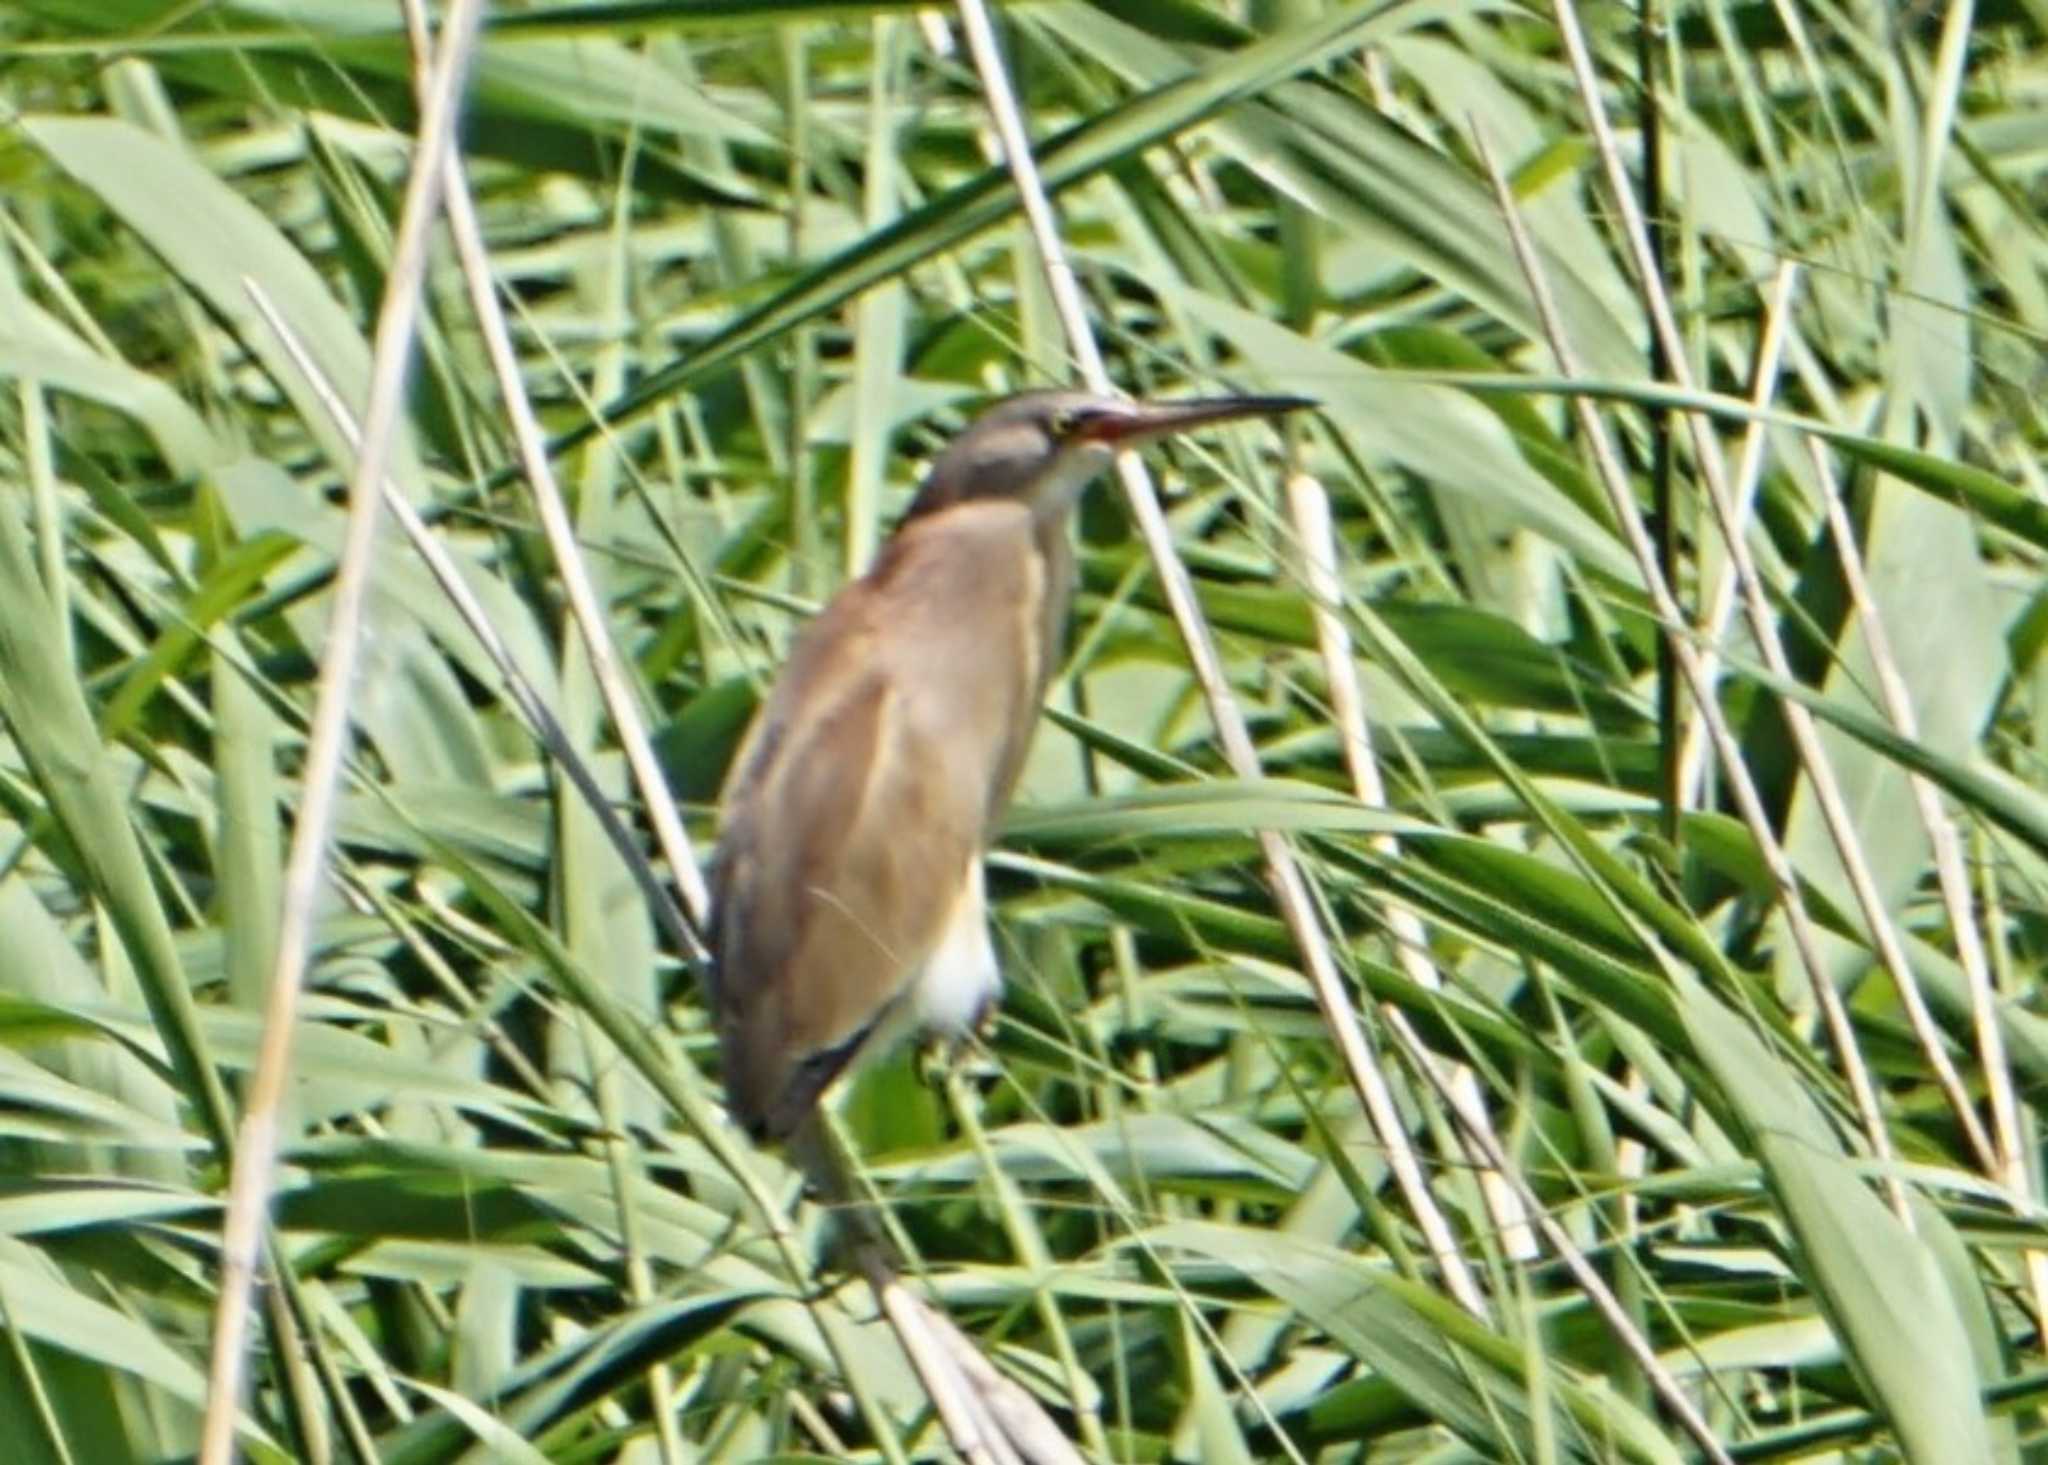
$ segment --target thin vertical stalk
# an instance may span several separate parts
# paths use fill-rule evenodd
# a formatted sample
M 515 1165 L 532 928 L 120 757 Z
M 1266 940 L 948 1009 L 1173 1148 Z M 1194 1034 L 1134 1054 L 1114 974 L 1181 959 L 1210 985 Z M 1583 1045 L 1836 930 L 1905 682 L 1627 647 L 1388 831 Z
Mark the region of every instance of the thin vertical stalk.
M 1918 992 L 1897 931 L 1879 891 L 1810 710 L 1788 698 L 1779 701 L 1800 765 L 1881 961 L 1911 1011 Z M 1688 392 L 1694 388 L 1670 302 L 1652 268 L 1646 231 L 1627 185 L 1627 175 L 1602 104 L 1590 57 L 1572 0 L 1554 0 L 1559 27 L 1590 122 L 1654 330 L 1664 338 L 1675 385 Z M 1688 412 L 1686 423 L 1710 509 L 1730 556 L 1748 625 L 1769 671 L 1789 681 L 1795 679 L 1735 507 L 1718 443 L 1706 415 Z M 1991 1146 L 1975 1111 L 1965 1103 L 1954 1114 L 1985 1171 L 1995 1169 Z M 1841 1003 L 1816 947 L 1810 972 L 1824 1011 Z M 1943 1049 L 1916 1026 L 1930 1063 L 1938 1073 L 1954 1069 Z M 1912 1226 L 1895 1175 L 1887 1180 L 1903 1223 Z M 1838 1043 L 1851 1037 L 1844 1017 Z
M 1321 926 L 1290 844 L 1276 831 L 1260 830 L 1257 836 L 1270 888 L 1298 951 L 1349 1077 L 1387 1154 L 1388 1162 L 1452 1294 L 1477 1317 L 1486 1317 L 1486 1301 L 1427 1183 L 1390 1090 L 1365 1043 L 1359 1019 Z M 1025 132 L 986 8 L 979 0 L 959 0 L 959 11 L 992 116 L 1080 376 L 1093 392 L 1114 393 Z M 1117 471 L 1230 767 L 1241 778 L 1261 777 L 1259 755 L 1229 684 L 1142 456 L 1128 450 L 1117 455 Z
M 1767 301 L 1753 371 L 1749 404 L 1756 410 L 1745 427 L 1733 491 L 1736 525 L 1746 533 L 1766 452 L 1768 412 L 1776 394 L 1787 339 L 1792 293 L 1798 274 L 1798 264 L 1788 260 L 1779 266 Z M 1736 581 L 1732 560 L 1723 563 L 1705 599 L 1705 611 L 1700 624 L 1701 660 L 1710 683 L 1718 683 L 1721 659 L 1719 649 L 1736 605 Z M 1697 808 L 1704 796 L 1706 746 L 1700 721 L 1687 724 L 1680 768 L 1680 796 L 1684 809 Z
M 1788 932 L 1809 978 L 1831 1040 L 1848 1081 L 1857 1115 L 1873 1155 L 1885 1166 L 1888 1198 L 1903 1224 L 1911 1225 L 1903 1191 L 1891 1165 L 1893 1154 L 1874 1087 L 1857 1046 L 1845 1006 L 1826 974 L 1815 929 L 1797 877 L 1778 839 L 1696 649 L 1686 637 L 1679 605 L 1658 569 L 1654 548 L 1616 449 L 1591 398 L 1575 394 L 1571 404 L 1617 525 L 1622 531 L 1678 665 L 1722 763 L 1739 812 L 1762 854 L 1787 917 Z M 1514 202 L 1512 192 L 1483 136 L 1475 140 L 1561 376 L 1577 377 L 1580 368 L 1539 259 Z
M 818 373 L 817 328 L 807 320 L 792 331 L 787 442 L 791 527 L 791 587 L 798 595 L 813 596 L 831 579 L 822 572 L 817 476 L 809 447 Z M 809 49 L 802 23 L 783 26 L 784 107 L 788 118 L 788 167 L 787 258 L 800 264 L 806 260 L 810 242 L 809 198 L 811 131 L 809 92 Z
M 1642 203 L 1649 223 L 1648 242 L 1651 267 L 1660 283 L 1668 277 L 1668 246 L 1664 175 L 1664 138 L 1656 82 L 1656 32 L 1659 24 L 1656 0 L 1642 0 L 1636 19 L 1637 108 L 1641 155 Z M 1675 848 L 1679 845 L 1683 807 L 1681 685 L 1668 636 L 1657 642 L 1657 713 L 1659 729 L 1660 795 L 1664 837 Z M 1680 585 L 1670 409 L 1658 407 L 1649 410 L 1651 456 L 1650 479 L 1658 566 L 1665 580 L 1676 591 Z M 1648 344 L 1650 380 L 1662 383 L 1670 378 L 1670 362 L 1665 337 L 1653 332 Z
M 1994 854 L 1989 836 L 1979 830 L 1972 838 L 1971 863 L 1979 873 L 1977 887 L 1983 914 L 1984 945 L 1989 977 L 1989 997 L 1994 1009 L 1999 1001 L 2018 998 L 2022 985 L 2014 970 L 2000 881 L 1999 863 Z M 2034 1109 L 2015 1107 L 2014 1124 L 2017 1141 L 2015 1149 L 2025 1194 L 2031 1197 L 2041 1194 L 2040 1151 Z M 2037 1336 L 2048 1336 L 2048 1251 L 2030 1250 L 2024 1253 L 2034 1299 Z
M 1388 1021 L 1396 1040 L 1425 1079 L 1438 1090 L 1486 1162 L 1520 1190 L 1529 1213 L 1579 1287 L 1644 1374 L 1661 1401 L 1709 1461 L 1717 1465 L 1732 1465 L 1732 1460 L 1698 1410 L 1587 1258 L 1509 1163 L 1482 1112 L 1466 1104 L 1401 1012 L 1394 1012 Z
M 401 208 L 390 270 L 377 321 L 362 444 L 349 484 L 349 512 L 302 780 L 303 794 L 287 864 L 276 961 L 265 1006 L 261 1042 L 235 1150 L 223 1232 L 223 1277 L 217 1305 L 200 1456 L 203 1465 L 227 1465 L 232 1458 L 256 1265 L 276 1164 L 279 1113 L 290 1068 L 291 1039 L 310 951 L 314 910 L 325 881 L 328 842 L 350 727 L 349 708 L 362 641 L 362 623 L 373 566 L 385 468 L 398 421 L 418 316 L 428 237 L 445 176 L 440 163 L 453 135 L 460 94 L 482 10 L 481 0 L 451 0 L 421 111 L 419 134 Z
M 1302 551 L 1306 583 L 1329 695 L 1355 797 L 1367 808 L 1388 808 L 1389 802 L 1372 745 L 1363 689 L 1353 658 L 1351 635 L 1339 613 L 1343 590 L 1337 572 L 1335 539 L 1327 495 L 1320 482 L 1305 473 L 1295 473 L 1286 483 L 1289 514 Z M 1494 1168 L 1475 1160 L 1482 1193 L 1507 1255 L 1519 1260 L 1533 1259 L 1539 1251 L 1519 1194 Z M 1408 978 L 1429 991 L 1440 991 L 1444 981 L 1429 957 L 1427 935 L 1420 918 L 1411 909 L 1389 900 L 1384 911 L 1397 962 Z M 1451 1066 L 1448 1079 L 1481 1122 L 1488 1122 L 1476 1074 L 1463 1063 Z M 1388 858 L 1398 857 L 1399 841 L 1392 834 L 1372 837 L 1367 844 Z
M 1033 1304 L 1053 1346 L 1055 1360 L 1067 1384 L 1069 1404 L 1086 1448 L 1099 1458 L 1108 1458 L 1111 1452 L 1098 1409 L 1088 1402 L 1090 1381 L 1053 1288 L 1043 1280 L 1054 1276 L 1058 1263 L 1030 1214 L 1017 1182 L 1000 1162 L 957 1070 L 948 1074 L 946 1089 L 947 1100 L 970 1142 L 1013 1250 L 1031 1275 L 1041 1280 L 1033 1289 Z
M 545 439 L 520 383 L 522 373 L 495 291 L 487 251 L 459 157 L 451 150 L 445 164 L 451 176 L 446 207 L 465 281 L 495 375 L 500 384 L 524 472 L 576 626 L 658 844 L 690 920 L 701 928 L 709 909 L 708 890 L 610 636 L 604 610 L 582 558 L 573 525 L 547 455 Z M 680 950 L 700 961 L 706 955 L 700 937 L 673 916 L 673 905 L 664 894 L 654 908 L 670 913 L 667 922 Z
M 678 949 L 691 950 L 696 937 L 655 875 L 563 727 L 521 671 L 452 557 L 388 478 L 383 487 L 388 507 L 472 633 L 501 672 L 510 701 L 584 799 Z M 768 1188 L 730 1132 L 698 1097 L 675 1081 L 672 1071 L 656 1065 L 645 1051 L 631 1052 L 631 1026 L 616 1013 L 591 1007 L 591 1014 L 614 1045 L 627 1052 L 643 1075 L 741 1187 L 794 1279 L 806 1274 L 784 1218 Z M 821 1312 L 816 1319 L 819 1331 L 878 1440 L 884 1457 L 899 1465 L 906 1459 L 885 1415 L 858 1371 L 849 1368 L 845 1342 L 835 1322 Z M 255 304 L 313 386 L 341 432 L 352 438 L 357 431 L 345 407 L 263 294 L 251 287 Z M 512 415 L 531 414 L 530 404 L 521 400 Z M 502 318 L 494 326 L 503 333 Z
M 851 379 L 853 418 L 846 473 L 843 521 L 843 568 L 848 577 L 863 573 L 874 558 L 882 518 L 881 499 L 897 412 L 898 387 L 904 374 L 904 286 L 894 280 L 864 290 L 853 305 L 854 357 Z M 897 17 L 878 15 L 871 22 L 872 63 L 869 74 L 867 134 L 863 170 L 862 214 L 866 229 L 879 234 L 900 211 L 901 186 L 896 105 L 910 32 Z
M 1931 780 L 1917 771 L 1907 772 L 1915 808 L 1932 850 L 1939 888 L 1971 1000 L 1973 1026 L 1992 1113 L 1993 1176 L 2013 1191 L 2016 1204 L 2027 1196 L 2016 1099 L 1998 1021 L 1989 962 L 1977 924 L 1958 835 Z M 1901 675 L 1833 471 L 1819 441 L 1805 438 L 1821 489 L 1828 524 L 1854 612 L 1862 628 L 1885 713 L 1902 736 L 1916 740 L 1919 730 L 1909 691 Z M 1916 986 L 1901 991 L 1916 1031 L 1934 1026 Z M 1936 1072 L 1953 1107 L 1973 1108 L 1952 1066 Z M 1939 1044 L 1938 1033 L 1922 1034 L 1925 1045 Z

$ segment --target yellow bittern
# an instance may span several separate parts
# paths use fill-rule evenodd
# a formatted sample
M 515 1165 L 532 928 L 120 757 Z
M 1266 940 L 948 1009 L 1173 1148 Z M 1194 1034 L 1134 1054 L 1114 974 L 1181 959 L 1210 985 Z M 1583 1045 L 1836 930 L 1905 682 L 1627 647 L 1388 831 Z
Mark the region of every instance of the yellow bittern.
M 1071 390 L 1014 396 L 987 411 L 938 455 L 906 515 L 867 575 L 841 590 L 803 632 L 741 746 L 726 785 L 712 883 L 710 998 L 732 1113 L 756 1139 L 789 1139 L 811 1116 L 824 1090 L 853 1060 L 917 1029 L 961 1037 L 980 1023 L 1001 981 L 985 914 L 982 857 L 1022 767 L 1059 654 L 1076 578 L 1067 521 L 1080 492 L 1123 448 L 1203 425 L 1309 405 L 1294 397 L 1242 396 L 1175 402 L 1132 402 Z

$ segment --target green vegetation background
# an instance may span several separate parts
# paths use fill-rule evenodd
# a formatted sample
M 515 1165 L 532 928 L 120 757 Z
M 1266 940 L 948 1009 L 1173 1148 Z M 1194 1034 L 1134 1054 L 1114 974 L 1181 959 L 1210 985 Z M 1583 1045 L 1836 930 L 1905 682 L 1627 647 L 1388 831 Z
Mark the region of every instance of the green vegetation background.
M 1257 744 L 1261 778 L 1227 769 L 1152 568 L 1110 488 L 1082 513 L 1084 587 L 1065 669 L 991 877 L 1011 995 L 993 1040 L 944 1083 L 898 1062 L 852 1094 L 846 1123 L 919 1259 L 919 1283 L 1100 1460 L 1673 1461 L 1700 1457 L 1621 1338 L 1643 1344 L 1733 1458 L 2019 1462 L 2042 1457 L 2044 890 L 2048 499 L 2034 398 L 2048 313 L 2048 7 L 2011 4 L 1671 0 L 1658 6 L 1050 0 L 1005 6 L 1001 34 L 1112 370 L 1132 392 L 1293 391 L 1325 404 L 1305 425 L 1204 436 L 1159 456 L 1172 528 Z M 397 8 L 351 0 L 17 0 L 0 22 L 0 1452 L 13 1462 L 179 1460 L 195 1450 L 220 1267 L 225 1127 L 254 1058 L 351 457 L 244 285 L 262 290 L 347 397 L 360 402 L 415 116 Z M 814 1206 L 778 1250 L 700 1119 L 716 1112 L 715 1059 L 687 966 L 419 560 L 395 533 L 379 556 L 337 834 L 294 1055 L 273 1216 L 296 1286 L 264 1289 L 243 1441 L 252 1458 L 625 1461 L 937 1457 L 944 1439 L 867 1295 L 834 1272 Z M 1039 263 L 994 153 L 982 87 L 943 8 L 732 2 L 497 6 L 471 81 L 463 143 L 531 397 L 554 433 L 580 541 L 700 849 L 731 743 L 802 615 L 871 556 L 933 446 L 989 395 L 1069 377 Z M 527 494 L 451 250 L 438 245 L 394 472 L 615 798 L 630 788 Z M 1462 1307 L 1368 1123 L 1262 873 L 1257 829 L 1283 830 L 1481 1306 Z M 1762 819 L 1712 757 L 1675 818 L 1665 794 L 1702 722 L 1660 669 L 1656 613 L 1572 407 L 1592 401 L 1646 513 L 1668 451 L 1672 574 Z M 1611 1319 L 1552 1251 L 1519 1245 L 1389 1015 L 1471 1078 L 1515 1169 L 1619 1302 Z M 1622 164 L 1659 227 L 1680 359 L 1654 363 L 1648 312 L 1558 20 L 1583 26 Z M 1744 491 L 1765 626 L 1705 630 L 1728 559 L 1705 493 L 1716 476 Z M 1474 138 L 1506 167 L 1576 361 L 1559 368 Z M 1332 515 L 1335 591 L 1320 622 L 1306 573 L 1318 496 Z M 798 1186 L 773 1157 L 741 1159 L 789 1205 Z M 1882 638 L 1851 604 L 1860 564 Z

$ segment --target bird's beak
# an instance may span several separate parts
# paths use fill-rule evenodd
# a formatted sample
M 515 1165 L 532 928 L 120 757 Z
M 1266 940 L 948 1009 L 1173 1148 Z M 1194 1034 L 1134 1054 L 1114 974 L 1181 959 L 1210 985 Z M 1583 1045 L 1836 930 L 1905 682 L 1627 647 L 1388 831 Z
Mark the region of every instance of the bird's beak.
M 1312 398 L 1279 395 L 1244 395 L 1161 402 L 1131 401 L 1091 412 L 1080 432 L 1087 438 L 1117 448 L 1138 446 L 1166 436 L 1207 425 L 1257 416 L 1271 416 L 1317 405 Z

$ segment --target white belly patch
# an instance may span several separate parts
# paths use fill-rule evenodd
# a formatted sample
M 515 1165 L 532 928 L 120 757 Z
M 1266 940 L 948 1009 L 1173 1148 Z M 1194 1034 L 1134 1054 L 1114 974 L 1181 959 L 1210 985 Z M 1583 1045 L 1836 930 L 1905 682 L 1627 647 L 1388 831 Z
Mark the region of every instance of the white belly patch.
M 914 980 L 910 1003 L 915 1022 L 922 1028 L 951 1036 L 965 1036 L 1000 992 L 1001 979 L 986 916 L 983 868 L 978 860 L 973 863 L 949 916 L 943 935 Z

